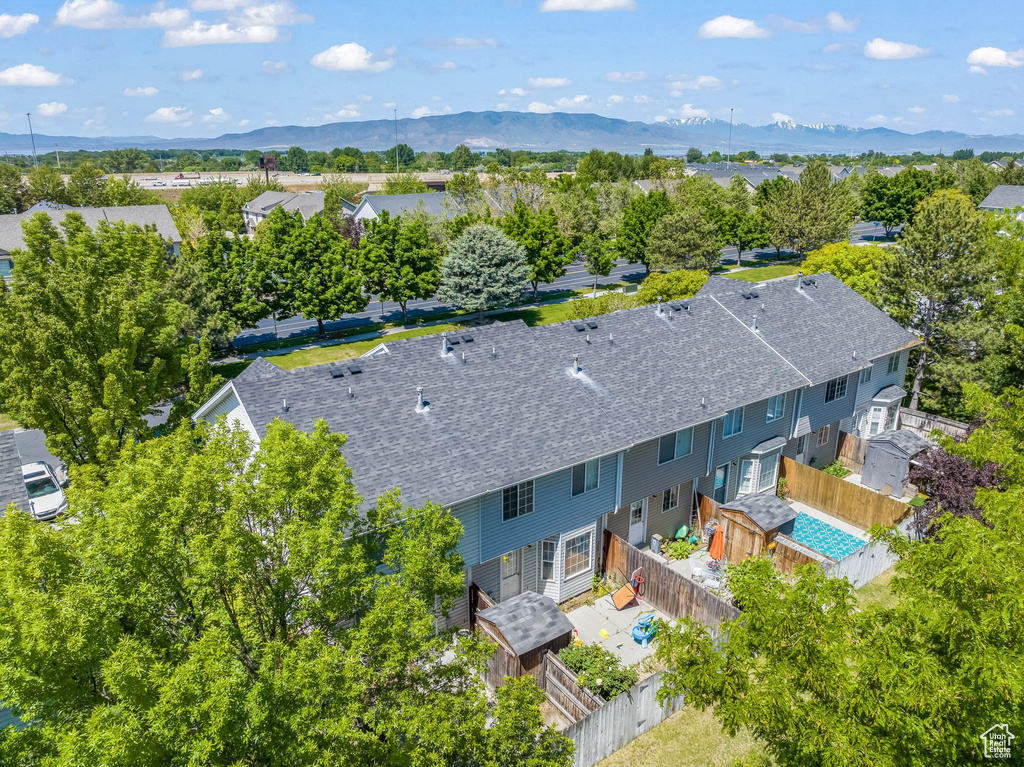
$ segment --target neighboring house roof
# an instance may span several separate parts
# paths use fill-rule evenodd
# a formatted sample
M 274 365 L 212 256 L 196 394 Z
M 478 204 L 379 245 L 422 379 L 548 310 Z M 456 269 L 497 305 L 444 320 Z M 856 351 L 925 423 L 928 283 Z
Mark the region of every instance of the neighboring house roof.
M 449 505 L 720 417 L 725 411 L 812 383 L 800 367 L 807 367 L 816 381 L 861 368 L 867 355 L 890 353 L 916 340 L 839 281 L 820 274 L 813 299 L 795 292 L 794 279 L 785 280 L 776 293 L 765 291 L 765 330 L 752 331 L 743 318 L 752 312 L 750 301 L 738 314 L 726 308 L 735 302 L 728 290 L 707 291 L 690 300 L 624 310 L 580 322 L 574 321 L 530 328 L 521 321 L 495 324 L 448 336 L 449 354 L 443 357 L 441 335 L 383 342 L 383 353 L 353 361 L 284 371 L 266 360 L 257 360 L 197 413 L 200 418 L 224 397 L 235 393 L 259 439 L 273 420 L 280 417 L 309 432 L 319 418 L 348 437 L 343 451 L 366 507 L 391 488 L 401 487 L 404 502 L 417 507 L 428 500 Z M 428 410 L 417 412 L 417 387 L 423 386 Z M 779 347 L 794 349 L 795 365 Z M 859 351 L 855 360 L 849 346 L 855 340 Z M 751 286 L 726 279 L 732 288 Z M 578 356 L 579 371 L 573 376 L 574 355 Z M 789 425 L 780 423 L 780 438 Z
M 38 212 L 47 212 L 57 210 L 66 210 L 71 209 L 72 206 L 64 204 L 45 201 L 40 201 L 35 204 L 22 213 L 32 214 Z
M 757 284 L 746 283 L 713 275 L 697 294 L 714 298 L 738 320 L 749 327 L 757 317 L 757 336 L 776 351 L 814 385 L 867 366 L 870 360 L 918 344 L 917 338 L 830 274 L 822 273 L 801 278 L 788 277 Z
M 980 204 L 979 208 L 990 210 L 997 210 L 1010 209 L 1018 207 L 1024 207 L 1024 186 L 1016 185 L 997 185 Z
M 931 446 L 928 440 L 921 436 L 913 432 L 906 430 L 888 430 L 868 439 L 869 443 L 881 442 L 891 444 L 897 447 L 909 456 L 913 456 Z
M 38 212 L 42 212 L 49 216 L 55 225 L 60 225 L 68 213 L 78 213 L 93 230 L 101 221 L 114 222 L 123 221 L 127 224 L 136 224 L 142 227 L 155 226 L 157 233 L 164 239 L 179 245 L 182 240 L 166 205 L 156 205 L 117 206 L 111 207 L 51 208 L 34 212 L 30 210 L 19 214 L 0 215 L 0 253 L 8 253 L 25 247 L 22 224 Z
M 653 191 L 671 191 L 680 183 L 681 179 L 671 178 L 666 179 L 640 179 L 632 182 L 645 193 Z
M 23 511 L 30 511 L 30 507 L 21 467 L 22 463 L 14 432 L 9 430 L 0 432 L 0 518 L 12 502 Z
M 721 505 L 724 510 L 740 511 L 766 532 L 773 530 L 794 519 L 798 516 L 798 511 L 773 494 L 763 493 L 739 496 L 734 501 Z
M 389 195 L 365 194 L 355 212 L 358 216 L 361 210 L 365 218 L 367 210 L 372 211 L 372 216 L 376 217 L 386 210 L 391 216 L 402 215 L 420 211 L 428 215 L 451 218 L 456 214 L 450 206 L 446 206 L 444 202 L 448 195 L 444 192 L 420 193 Z
M 574 626 L 571 622 L 551 598 L 532 591 L 525 591 L 520 594 L 496 605 L 477 612 L 476 619 L 493 623 L 518 657 L 572 632 Z
M 266 191 L 244 205 L 242 211 L 252 214 L 266 216 L 275 208 L 280 207 L 289 212 L 300 211 L 306 221 L 313 216 L 322 213 L 324 207 L 325 193 L 321 191 L 295 192 L 288 192 Z
M 873 396 L 872 401 L 891 403 L 901 401 L 906 395 L 906 391 L 897 385 L 893 384 L 883 388 Z

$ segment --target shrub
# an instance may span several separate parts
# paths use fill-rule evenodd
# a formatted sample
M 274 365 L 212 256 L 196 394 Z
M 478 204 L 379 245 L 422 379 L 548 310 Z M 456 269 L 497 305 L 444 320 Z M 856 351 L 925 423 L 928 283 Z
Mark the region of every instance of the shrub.
M 608 650 L 595 643 L 571 646 L 562 649 L 559 653 L 559 657 L 563 664 L 577 675 L 580 685 L 608 700 L 629 689 L 638 682 L 638 674 L 633 668 L 623 666 L 618 657 Z
M 841 479 L 851 474 L 852 472 L 837 460 L 822 469 L 823 472 Z
M 674 540 L 665 542 L 664 549 L 672 559 L 680 560 L 688 558 L 693 551 L 697 548 L 696 544 L 692 544 L 687 540 Z
M 777 496 L 781 499 L 785 498 L 788 490 L 788 481 L 786 477 L 779 477 L 778 481 L 777 492 Z
M 660 295 L 664 301 L 678 300 L 692 297 L 704 285 L 708 278 L 708 272 L 704 271 L 688 269 L 681 269 L 666 273 L 653 272 L 645 279 L 636 295 L 637 301 L 640 305 L 656 303 Z

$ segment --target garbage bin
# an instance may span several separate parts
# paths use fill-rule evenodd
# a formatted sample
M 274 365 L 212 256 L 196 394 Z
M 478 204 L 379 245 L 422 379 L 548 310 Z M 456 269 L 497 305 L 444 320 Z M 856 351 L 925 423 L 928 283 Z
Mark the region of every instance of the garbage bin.
M 663 538 L 660 534 L 654 534 L 652 537 L 650 547 L 652 552 L 656 554 L 661 554 Z

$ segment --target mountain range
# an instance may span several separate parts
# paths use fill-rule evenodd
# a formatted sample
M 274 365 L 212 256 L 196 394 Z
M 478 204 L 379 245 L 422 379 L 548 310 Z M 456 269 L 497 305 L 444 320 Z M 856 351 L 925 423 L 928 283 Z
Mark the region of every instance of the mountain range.
M 636 153 L 648 147 L 661 154 L 682 154 L 690 147 L 727 153 L 730 143 L 733 151 L 752 149 L 761 153 L 857 153 L 872 150 L 889 153 L 951 152 L 957 149 L 1016 152 L 1024 150 L 1024 135 L 978 135 L 936 130 L 912 134 L 881 127 L 863 128 L 827 124 L 805 125 L 786 120 L 759 126 L 701 117 L 648 123 L 610 118 L 594 114 L 501 112 L 483 111 L 401 119 L 397 121 L 399 140 L 419 151 L 450 151 L 463 142 L 476 151 L 500 147 L 546 151 L 599 149 Z M 379 150 L 395 144 L 396 123 L 390 119 L 331 123 L 317 126 L 270 126 L 243 133 L 229 133 L 213 138 L 161 138 L 152 136 L 94 137 L 35 135 L 37 151 L 49 153 L 56 144 L 61 150 L 102 150 L 123 147 L 147 149 L 237 149 L 284 150 L 293 145 L 316 151 L 348 146 Z M 0 151 L 30 155 L 32 147 L 30 135 L 0 132 Z

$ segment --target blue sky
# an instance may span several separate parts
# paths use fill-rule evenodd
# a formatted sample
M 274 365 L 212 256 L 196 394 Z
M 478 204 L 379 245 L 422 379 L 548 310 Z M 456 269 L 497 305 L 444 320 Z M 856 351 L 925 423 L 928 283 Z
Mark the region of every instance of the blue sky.
M 1018 3 L 1001 1 L 940 4 L 915 0 L 826 5 L 792 1 L 776 13 L 755 2 L 710 3 L 661 0 L 505 0 L 330 2 L 323 0 L 168 0 L 156 4 L 99 0 L 5 0 L 0 10 L 0 131 L 26 133 L 25 113 L 31 111 L 37 132 L 84 135 L 211 136 L 277 124 L 317 124 L 334 121 L 400 117 L 486 109 L 589 112 L 649 122 L 669 118 L 711 116 L 757 124 L 783 119 L 904 130 L 950 129 L 973 133 L 1020 133 L 1024 55 Z

